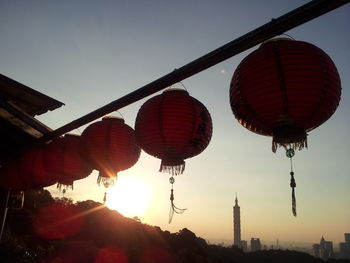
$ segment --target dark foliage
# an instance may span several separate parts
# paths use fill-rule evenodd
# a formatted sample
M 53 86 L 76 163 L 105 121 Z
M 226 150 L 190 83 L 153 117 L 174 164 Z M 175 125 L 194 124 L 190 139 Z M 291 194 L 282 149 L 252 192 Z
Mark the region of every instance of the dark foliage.
M 228 248 L 216 245 L 208 245 L 204 239 L 198 237 L 192 232 L 185 228 L 176 233 L 171 233 L 167 231 L 163 231 L 159 228 L 143 224 L 136 218 L 127 218 L 115 211 L 111 210 L 99 203 L 89 200 L 73 204 L 71 200 L 65 198 L 53 199 L 49 192 L 42 190 L 26 193 L 25 209 L 10 211 L 5 232 L 4 241 L 0 245 L 1 262 L 37 263 L 107 263 L 111 262 L 124 263 L 223 263 L 278 262 L 296 262 L 300 263 L 307 262 L 324 262 L 300 251 L 273 250 L 245 253 L 236 247 Z M 51 206 L 50 211 L 54 211 L 52 207 L 58 207 L 60 212 L 57 217 L 65 215 L 62 220 L 55 221 L 55 216 L 45 214 L 43 210 Z M 350 262 L 350 261 L 332 259 L 327 262 L 337 263 Z M 65 214 L 65 207 L 71 214 Z M 45 226 L 49 221 L 50 225 Z M 44 214 L 44 218 L 39 218 Z

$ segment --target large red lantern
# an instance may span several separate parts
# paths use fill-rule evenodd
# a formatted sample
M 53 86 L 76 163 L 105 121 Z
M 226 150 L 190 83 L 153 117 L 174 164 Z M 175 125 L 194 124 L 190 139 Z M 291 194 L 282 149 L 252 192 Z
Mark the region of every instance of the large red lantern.
M 208 145 L 210 141 L 212 133 L 212 123 L 210 115 L 208 111 L 202 103 L 190 96 L 187 91 L 179 89 L 168 89 L 161 94 L 150 99 L 144 103 L 138 112 L 135 125 L 135 129 L 137 141 L 143 150 L 149 154 L 161 159 L 161 164 L 160 171 L 164 172 L 168 172 L 174 175 L 181 174 L 185 168 L 185 159 L 195 156 L 202 152 Z
M 99 171 L 98 183 L 102 182 L 107 187 L 111 184 L 113 184 L 113 178 L 116 178 L 119 171 L 125 170 L 133 166 L 139 158 L 140 154 L 140 149 L 136 142 L 134 130 L 129 126 L 125 124 L 123 119 L 115 117 L 104 117 L 101 121 L 93 123 L 84 130 L 81 136 L 82 142 L 82 155 L 93 167 Z
M 233 75 L 230 88 L 230 102 L 232 110 L 237 120 L 247 129 L 258 134 L 272 136 L 272 149 L 274 153 L 279 145 L 287 149 L 287 156 L 291 158 L 294 154 L 294 150 L 307 147 L 307 133 L 327 120 L 335 111 L 340 101 L 341 91 L 340 79 L 336 68 L 333 62 L 326 53 L 314 45 L 304 42 L 287 39 L 274 39 L 264 43 L 256 50 L 247 56 L 239 65 Z M 291 186 L 293 190 L 293 212 L 296 216 L 294 190 L 295 184 L 293 171 L 291 171 Z
M 202 152 L 208 145 L 210 141 L 212 133 L 212 122 L 209 112 L 203 104 L 189 95 L 187 91 L 180 89 L 168 89 L 161 94 L 150 99 L 143 104 L 137 115 L 135 126 L 136 137 L 138 143 L 144 151 L 151 155 L 161 159 L 160 171 L 169 173 L 172 175 L 177 175 L 183 173 L 185 166 L 185 159 L 195 156 Z M 177 209 L 173 203 L 173 188 L 171 192 L 172 211 L 179 212 L 183 212 L 183 209 Z M 172 176 L 169 183 L 173 184 L 175 180 Z
M 66 134 L 64 137 L 58 138 L 51 142 L 47 147 L 45 151 L 46 153 L 44 157 L 44 166 L 48 172 L 56 175 L 58 184 L 56 185 L 60 189 L 63 187 L 64 192 L 67 187 L 73 189 L 73 182 L 77 180 L 82 179 L 88 176 L 92 172 L 92 167 L 81 157 L 80 152 L 80 135 Z

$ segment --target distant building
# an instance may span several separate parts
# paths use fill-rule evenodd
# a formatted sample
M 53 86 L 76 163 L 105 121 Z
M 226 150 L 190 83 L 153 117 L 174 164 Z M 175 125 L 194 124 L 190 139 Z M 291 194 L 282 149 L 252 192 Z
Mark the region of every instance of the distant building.
M 250 243 L 251 247 L 251 251 L 260 251 L 261 249 L 261 243 L 259 238 L 251 238 L 251 242 Z
M 350 251 L 350 233 L 344 233 L 345 242 L 347 246 L 347 247 Z
M 248 249 L 248 245 L 246 240 L 241 240 L 240 242 L 240 246 L 239 246 L 243 251 L 247 251 Z
M 344 242 L 340 242 L 339 245 L 340 258 L 341 258 L 345 259 L 349 257 L 349 253 L 348 251 L 347 244 Z
M 240 212 L 240 208 L 238 204 L 238 201 L 237 196 L 236 194 L 235 205 L 233 208 L 233 217 L 234 235 L 234 241 L 233 245 L 238 247 L 242 249 L 243 251 L 247 251 L 247 241 L 243 240 L 241 240 L 241 227 Z
M 233 208 L 233 216 L 234 234 L 234 245 L 240 247 L 241 243 L 241 230 L 240 213 L 240 208 L 238 204 L 238 201 L 237 196 L 236 194 L 235 205 Z
M 321 240 L 319 244 L 314 244 L 313 247 L 315 257 L 318 257 L 324 260 L 328 260 L 330 258 L 334 258 L 333 243 L 330 241 L 326 241 L 323 236 L 322 236 Z
M 320 258 L 321 256 L 321 245 L 319 244 L 313 244 L 313 252 L 315 257 Z
M 346 259 L 350 259 L 350 233 L 344 233 L 345 242 L 343 242 L 339 243 L 340 255 L 340 257 Z
M 332 241 L 325 241 L 324 246 L 324 251 L 323 249 L 324 254 L 322 258 L 325 260 L 328 260 L 330 258 L 334 258 L 335 256 L 333 249 L 333 245 Z

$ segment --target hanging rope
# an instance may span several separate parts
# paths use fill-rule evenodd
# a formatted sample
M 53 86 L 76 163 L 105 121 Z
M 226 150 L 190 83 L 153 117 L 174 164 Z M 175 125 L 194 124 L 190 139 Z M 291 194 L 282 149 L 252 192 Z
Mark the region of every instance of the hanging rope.
M 104 206 L 107 199 L 107 190 L 104 194 L 103 201 Z
M 295 217 L 297 216 L 296 205 L 295 190 L 296 184 L 294 176 L 292 160 L 293 155 L 294 157 L 295 151 L 291 148 L 286 151 L 287 158 L 288 157 L 290 158 L 291 170 L 290 174 L 291 176 L 290 182 L 290 186 L 292 189 L 292 212 Z
M 174 201 L 174 194 L 173 185 L 175 181 L 174 177 L 170 177 L 169 180 L 172 186 L 171 188 L 171 192 L 170 197 L 171 205 L 169 215 L 169 225 L 172 221 L 172 220 L 174 213 L 180 214 L 184 213 L 187 209 L 182 209 L 175 206 Z

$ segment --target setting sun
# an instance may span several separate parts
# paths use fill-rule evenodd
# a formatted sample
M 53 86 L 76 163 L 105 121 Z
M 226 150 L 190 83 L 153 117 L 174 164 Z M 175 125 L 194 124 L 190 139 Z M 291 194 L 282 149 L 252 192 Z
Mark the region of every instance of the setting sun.
M 107 198 L 106 205 L 111 209 L 116 210 L 125 216 L 132 217 L 136 216 L 140 218 L 144 217 L 150 202 L 150 198 L 151 190 L 149 184 L 141 178 L 136 176 L 126 175 L 119 175 L 117 181 L 113 187 L 108 188 L 107 193 Z

